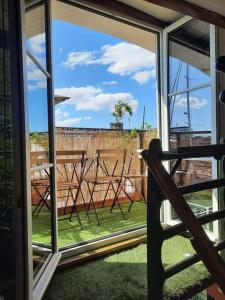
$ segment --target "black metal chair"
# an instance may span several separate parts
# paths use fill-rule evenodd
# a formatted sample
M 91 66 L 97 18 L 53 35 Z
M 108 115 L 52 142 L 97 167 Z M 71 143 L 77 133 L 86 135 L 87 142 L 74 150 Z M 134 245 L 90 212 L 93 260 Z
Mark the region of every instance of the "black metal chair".
M 119 194 L 121 190 L 122 186 L 126 156 L 126 149 L 105 149 L 99 150 L 99 148 L 96 152 L 96 158 L 94 161 L 95 168 L 94 175 L 91 177 L 85 176 L 84 179 L 87 184 L 90 195 L 90 199 L 88 207 L 88 212 L 92 205 L 97 219 L 98 224 L 100 224 L 99 219 L 96 208 L 96 201 L 94 201 L 94 193 L 104 192 L 105 194 L 101 206 L 103 208 L 108 195 L 110 191 L 113 193 L 113 200 L 111 206 L 110 213 L 116 204 L 117 203 L 121 212 L 123 219 L 126 219 L 120 203 L 119 198 Z M 101 186 L 101 189 L 97 189 L 98 186 Z

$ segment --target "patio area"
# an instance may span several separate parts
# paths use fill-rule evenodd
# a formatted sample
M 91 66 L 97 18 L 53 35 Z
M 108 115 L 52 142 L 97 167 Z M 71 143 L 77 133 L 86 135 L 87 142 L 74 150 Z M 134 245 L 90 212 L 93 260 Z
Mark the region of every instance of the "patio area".
M 120 210 L 116 207 L 111 214 L 108 207 L 97 209 L 101 223 L 98 225 L 95 217 L 93 211 L 90 212 L 90 223 L 88 220 L 84 212 L 80 212 L 80 217 L 83 225 L 83 229 L 81 229 L 78 222 L 76 217 L 74 216 L 71 223 L 68 219 L 58 222 L 59 229 L 58 233 L 59 245 L 60 248 L 72 245 L 76 245 L 80 243 L 100 238 L 106 237 L 111 234 L 123 232 L 125 230 L 135 229 L 146 226 L 146 221 L 147 215 L 145 202 L 141 201 L 139 202 L 135 202 L 130 212 L 127 212 L 129 204 L 122 204 L 126 216 L 126 220 L 122 219 Z M 45 244 L 49 244 L 51 235 L 49 224 L 50 219 L 48 210 L 45 209 L 37 218 L 33 219 L 33 242 L 36 242 Z M 59 220 L 66 217 L 59 217 Z

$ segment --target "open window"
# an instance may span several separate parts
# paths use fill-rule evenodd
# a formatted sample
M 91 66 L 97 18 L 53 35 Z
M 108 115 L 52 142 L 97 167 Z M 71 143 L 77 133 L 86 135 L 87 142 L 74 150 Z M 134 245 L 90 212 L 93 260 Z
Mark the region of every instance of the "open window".
M 214 74 L 215 70 L 210 70 L 215 57 L 214 52 L 214 27 L 205 22 L 187 17 L 184 18 L 170 26 L 164 32 L 164 63 L 167 71 L 163 74 L 166 81 L 164 87 L 164 100 L 166 104 L 166 109 L 163 116 L 167 118 L 167 123 L 164 128 L 164 132 L 168 133 L 168 137 L 164 144 L 168 149 L 172 150 L 184 146 L 190 146 L 206 145 L 215 142 L 216 133 L 215 116 L 216 109 L 215 108 L 214 93 L 215 89 L 214 82 Z M 175 175 L 175 180 L 178 186 L 209 180 L 216 177 L 217 170 L 216 161 L 204 159 L 199 159 L 185 160 Z M 206 191 L 203 193 L 195 193 L 190 196 L 186 195 L 186 199 L 190 206 L 197 216 L 203 215 L 213 211 L 214 208 L 218 208 L 218 204 L 214 199 L 215 194 L 210 191 Z M 165 219 L 172 223 L 176 222 L 177 217 L 173 209 L 165 203 L 166 209 Z M 207 231 L 213 233 L 213 224 L 208 224 Z

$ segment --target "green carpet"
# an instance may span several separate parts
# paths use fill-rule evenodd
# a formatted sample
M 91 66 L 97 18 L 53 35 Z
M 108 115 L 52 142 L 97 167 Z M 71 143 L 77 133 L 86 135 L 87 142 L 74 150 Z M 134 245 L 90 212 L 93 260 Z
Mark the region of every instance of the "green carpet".
M 97 209 L 100 221 L 100 226 L 97 225 L 96 217 L 92 211 L 90 214 L 90 223 L 84 213 L 85 212 L 80 213 L 80 217 L 83 225 L 82 231 L 77 220 L 76 216 L 73 217 L 72 222 L 65 220 L 58 222 L 59 236 L 59 248 L 90 240 L 103 237 L 123 230 L 130 229 L 137 227 L 142 226 L 146 224 L 146 207 L 145 202 L 141 201 L 139 202 L 135 202 L 130 212 L 127 212 L 129 204 L 123 204 L 122 206 L 127 220 L 123 220 L 120 210 L 116 206 L 111 214 L 109 211 L 110 209 L 109 207 Z M 49 212 L 43 209 L 39 215 L 39 216 L 33 219 L 33 242 L 38 242 L 46 244 L 50 244 L 50 219 Z M 63 216 L 61 219 L 65 217 Z
M 142 244 L 134 248 L 111 255 L 107 257 L 83 264 L 78 266 L 67 268 L 57 272 L 53 277 L 43 299 L 46 300 L 99 300 L 142 300 L 146 299 L 147 290 L 146 249 L 146 245 Z M 198 263 L 166 281 L 165 288 L 165 299 L 169 299 L 172 294 L 179 295 L 189 287 L 199 282 L 208 275 L 206 270 L 202 263 Z M 188 239 L 178 236 L 166 241 L 163 246 L 163 260 L 165 268 L 195 253 Z

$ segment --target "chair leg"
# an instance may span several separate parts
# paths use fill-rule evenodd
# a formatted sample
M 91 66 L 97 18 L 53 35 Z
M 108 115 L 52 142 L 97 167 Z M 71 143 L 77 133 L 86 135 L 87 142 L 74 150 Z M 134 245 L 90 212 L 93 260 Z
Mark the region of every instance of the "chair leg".
M 118 197 L 121 190 L 121 183 L 122 182 L 118 183 L 118 186 L 116 191 L 113 185 L 113 184 L 112 182 L 112 187 L 114 192 L 115 198 L 114 196 L 114 200 L 111 206 L 110 213 L 112 213 L 112 211 L 116 203 L 117 202 L 123 218 L 125 221 L 126 219 L 123 211 Z
M 102 207 L 103 209 L 107 196 L 110 189 L 111 181 L 110 181 L 107 188 L 104 198 L 102 203 Z
M 88 216 L 88 220 L 90 223 L 90 219 L 89 214 L 87 207 L 87 204 L 84 197 L 82 189 L 80 188 L 81 195 L 85 209 L 86 213 L 87 218 Z
M 76 203 L 77 201 L 78 196 L 78 192 L 77 190 L 76 197 L 74 198 L 72 189 L 69 189 L 71 197 L 72 197 L 73 201 L 73 207 L 72 211 L 70 215 L 69 221 L 71 221 L 73 213 L 75 212 L 76 214 L 76 216 L 78 220 L 79 224 L 81 228 L 82 229 L 83 229 L 80 217 L 78 212 Z
M 66 204 L 64 208 L 64 216 L 66 214 L 67 204 L 68 206 L 69 195 L 69 191 L 68 189 L 68 193 L 66 197 Z
M 92 203 L 92 205 L 94 210 L 98 225 L 100 225 L 100 223 L 96 208 L 94 202 L 93 198 L 95 190 L 95 186 L 97 185 L 93 184 L 93 187 L 91 191 L 89 183 L 87 183 L 89 192 L 90 194 L 90 199 L 87 212 L 88 214 L 91 206 Z
M 46 201 L 48 196 L 49 196 L 50 193 L 49 188 L 50 187 L 46 187 L 45 191 L 43 195 L 43 196 L 37 191 L 40 197 L 40 201 L 39 202 L 36 206 L 33 212 L 32 211 L 32 216 L 34 217 L 38 217 L 39 214 L 44 205 L 48 208 L 49 211 L 50 209 L 50 208 Z M 37 211 L 37 213 L 35 212 Z M 36 216 L 35 214 L 36 213 Z

